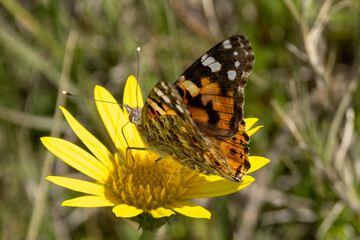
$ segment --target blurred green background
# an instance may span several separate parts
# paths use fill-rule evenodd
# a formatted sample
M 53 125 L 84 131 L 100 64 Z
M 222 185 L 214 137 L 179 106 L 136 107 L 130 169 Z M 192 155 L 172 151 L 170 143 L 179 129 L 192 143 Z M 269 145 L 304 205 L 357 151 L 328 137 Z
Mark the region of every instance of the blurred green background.
M 240 192 L 224 197 L 193 200 L 213 212 L 211 220 L 193 219 L 177 215 L 158 231 L 158 239 L 360 239 L 360 150 L 359 127 L 360 93 L 358 89 L 360 58 L 360 1 L 282 0 L 278 1 L 256 0 L 174 0 L 170 1 L 102 0 L 0 0 L 0 234 L 1 239 L 116 239 L 137 239 L 140 235 L 137 224 L 115 217 L 110 208 L 85 209 L 61 207 L 61 202 L 80 194 L 44 182 L 44 175 L 52 174 L 79 178 L 80 174 L 52 156 L 41 144 L 39 138 L 46 135 L 60 136 L 78 144 L 78 140 L 59 113 L 58 105 L 66 106 L 85 127 L 106 143 L 107 147 L 111 145 L 93 102 L 59 95 L 62 89 L 83 96 L 92 96 L 95 84 L 105 86 L 117 99 L 121 99 L 126 77 L 137 72 L 136 47 L 141 46 L 140 75 L 141 86 L 145 97 L 158 81 L 165 80 L 173 82 L 194 61 L 217 42 L 234 34 L 243 34 L 247 36 L 254 50 L 256 61 L 246 89 L 245 117 L 259 117 L 259 124 L 265 126 L 250 140 L 251 154 L 269 158 L 272 162 L 253 175 L 257 179 L 251 186 Z

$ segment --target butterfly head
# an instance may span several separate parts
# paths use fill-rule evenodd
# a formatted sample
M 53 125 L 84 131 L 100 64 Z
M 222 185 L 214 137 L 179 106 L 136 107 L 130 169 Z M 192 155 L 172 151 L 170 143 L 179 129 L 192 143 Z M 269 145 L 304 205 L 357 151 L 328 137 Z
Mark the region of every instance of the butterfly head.
M 137 107 L 133 108 L 128 105 L 124 105 L 125 108 L 129 116 L 129 121 L 137 126 L 139 125 L 141 120 L 141 116 L 142 108 Z

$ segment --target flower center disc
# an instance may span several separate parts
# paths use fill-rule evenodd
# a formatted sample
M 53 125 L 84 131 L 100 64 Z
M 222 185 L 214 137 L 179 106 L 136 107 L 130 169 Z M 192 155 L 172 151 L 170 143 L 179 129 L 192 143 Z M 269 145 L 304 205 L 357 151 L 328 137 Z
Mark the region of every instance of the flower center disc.
M 120 203 L 127 204 L 148 211 L 156 209 L 160 207 L 165 207 L 175 201 L 181 201 L 185 199 L 181 196 L 187 191 L 186 182 L 195 174 L 172 159 L 163 159 L 156 163 L 154 159 L 144 158 L 146 159 L 135 159 L 135 162 L 129 161 L 125 164 L 119 164 L 117 172 L 111 180 L 111 184 L 117 197 L 120 201 Z

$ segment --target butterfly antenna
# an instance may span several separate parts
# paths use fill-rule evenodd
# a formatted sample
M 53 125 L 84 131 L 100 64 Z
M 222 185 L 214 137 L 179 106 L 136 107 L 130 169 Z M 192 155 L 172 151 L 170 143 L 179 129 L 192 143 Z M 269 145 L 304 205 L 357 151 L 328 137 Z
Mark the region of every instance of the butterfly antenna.
M 82 99 L 87 100 L 98 102 L 100 102 L 119 105 L 122 107 L 123 107 L 123 105 L 116 102 L 109 101 L 103 100 L 99 100 L 94 98 L 82 96 L 76 95 L 71 93 L 67 91 L 62 91 L 62 94 L 65 95 L 78 98 Z
M 136 79 L 137 81 L 136 88 L 135 92 L 136 90 L 136 100 L 138 100 L 138 96 L 139 80 L 139 75 L 140 63 L 139 65 L 140 59 L 140 53 L 141 49 L 139 46 L 137 49 L 137 70 Z M 137 106 L 138 108 L 138 104 L 139 104 L 137 101 Z

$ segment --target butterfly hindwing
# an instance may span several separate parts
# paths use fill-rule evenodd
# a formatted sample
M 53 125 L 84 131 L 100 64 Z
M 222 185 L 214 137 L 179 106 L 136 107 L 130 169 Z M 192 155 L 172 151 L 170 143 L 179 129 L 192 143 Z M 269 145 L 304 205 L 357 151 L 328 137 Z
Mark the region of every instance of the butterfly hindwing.
M 246 173 L 250 167 L 250 163 L 248 158 L 249 148 L 243 145 L 249 144 L 249 137 L 246 131 L 245 125 L 245 121 L 243 119 L 240 124 L 240 129 L 238 134 L 233 137 L 225 139 L 221 139 L 216 137 L 208 137 L 209 142 L 213 144 L 214 148 L 219 148 L 227 164 L 230 168 L 233 175 L 242 178 Z

